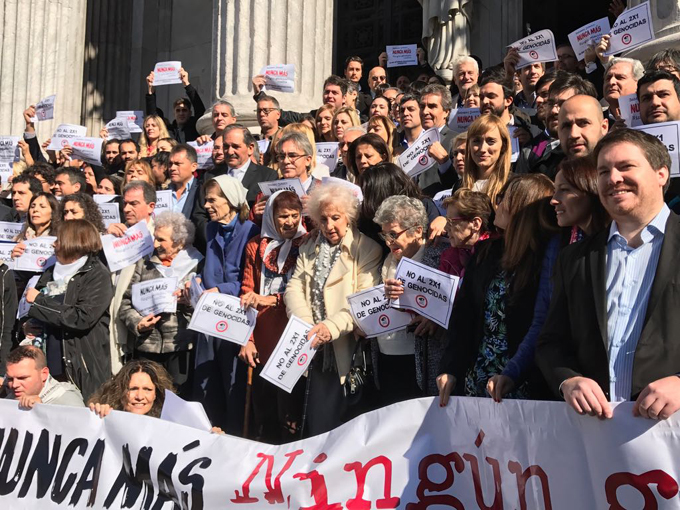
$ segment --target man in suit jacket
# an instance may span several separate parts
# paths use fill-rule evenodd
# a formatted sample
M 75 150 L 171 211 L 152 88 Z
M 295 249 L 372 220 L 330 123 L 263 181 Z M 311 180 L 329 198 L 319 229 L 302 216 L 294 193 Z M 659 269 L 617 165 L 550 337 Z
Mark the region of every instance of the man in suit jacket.
M 663 143 L 642 131 L 622 129 L 610 133 L 600 140 L 593 153 L 598 169 L 598 190 L 601 201 L 613 220 L 610 228 L 586 241 L 568 246 L 562 252 L 556 265 L 554 291 L 547 319 L 536 346 L 536 361 L 552 390 L 578 412 L 608 418 L 613 415 L 609 402 L 635 400 L 634 414 L 654 419 L 666 419 L 680 408 L 680 344 L 678 337 L 680 301 L 678 263 L 680 248 L 680 220 L 663 202 L 664 189 L 668 184 L 671 159 Z
M 171 150 L 170 157 L 170 163 L 168 174 L 170 181 L 169 190 L 172 190 L 172 207 L 174 212 L 181 212 L 187 219 L 191 219 L 196 202 L 198 183 L 195 173 L 198 167 L 197 156 L 196 150 L 191 146 L 187 144 L 178 144 Z

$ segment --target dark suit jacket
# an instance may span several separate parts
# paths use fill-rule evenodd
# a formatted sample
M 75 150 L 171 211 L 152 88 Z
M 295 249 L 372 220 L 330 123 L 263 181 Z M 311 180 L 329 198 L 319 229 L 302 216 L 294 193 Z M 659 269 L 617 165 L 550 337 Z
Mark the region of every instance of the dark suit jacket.
M 198 193 L 198 189 L 203 185 L 198 179 L 194 179 L 194 181 L 188 193 L 187 198 L 182 209 L 182 213 L 187 219 L 191 219 L 197 202 Z
M 3 204 L 0 204 L 0 221 L 9 222 L 19 222 L 19 215 L 16 210 Z
M 581 375 L 595 380 L 609 399 L 608 343 L 606 299 L 606 262 L 608 229 L 597 235 L 563 249 L 557 261 L 554 279 L 554 290 L 547 319 L 536 346 L 536 361 L 553 392 L 559 396 L 559 385 L 568 378 Z M 643 327 L 634 357 L 631 395 L 633 400 L 650 383 L 661 378 L 680 373 L 680 313 L 680 265 L 680 217 L 671 212 L 668 220 L 656 274 L 653 282 Z

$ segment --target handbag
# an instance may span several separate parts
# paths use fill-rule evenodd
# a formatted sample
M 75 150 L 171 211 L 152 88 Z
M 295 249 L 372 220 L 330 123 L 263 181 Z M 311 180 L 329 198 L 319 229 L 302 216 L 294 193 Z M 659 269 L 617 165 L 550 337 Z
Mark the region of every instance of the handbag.
M 368 342 L 358 340 L 353 353 L 349 371 L 346 375 L 343 387 L 343 392 L 349 406 L 355 406 L 367 397 L 372 391 L 372 378 L 371 368 L 367 360 L 370 359 L 370 354 L 367 358 L 366 350 L 370 348 Z

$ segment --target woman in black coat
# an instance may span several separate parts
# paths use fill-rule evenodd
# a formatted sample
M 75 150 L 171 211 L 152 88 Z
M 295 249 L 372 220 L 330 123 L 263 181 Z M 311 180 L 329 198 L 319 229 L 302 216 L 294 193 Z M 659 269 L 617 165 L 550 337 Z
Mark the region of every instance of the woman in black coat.
M 28 315 L 31 320 L 30 330 L 43 329 L 40 333 L 45 340 L 44 346 L 51 374 L 58 379 L 72 381 L 81 391 L 85 400 L 111 376 L 111 361 L 109 343 L 109 306 L 113 297 L 113 290 L 110 273 L 99 259 L 98 254 L 102 247 L 98 230 L 86 220 L 79 219 L 64 222 L 59 225 L 55 246 L 56 264 L 45 271 L 34 288 L 26 291 L 26 301 L 31 304 Z

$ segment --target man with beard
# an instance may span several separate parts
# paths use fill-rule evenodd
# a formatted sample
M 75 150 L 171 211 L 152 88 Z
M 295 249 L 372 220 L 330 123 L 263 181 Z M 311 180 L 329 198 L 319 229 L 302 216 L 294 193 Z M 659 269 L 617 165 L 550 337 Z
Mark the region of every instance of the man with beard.
M 604 98 L 607 102 L 609 106 L 609 115 L 612 120 L 621 120 L 619 101 L 620 97 L 636 93 L 638 80 L 644 75 L 644 68 L 639 60 L 627 58 L 619 57 L 611 60 L 607 66 L 604 77 L 604 85 L 603 90 Z
M 513 103 L 517 108 L 527 108 L 531 109 L 535 108 L 536 96 L 536 86 L 538 81 L 545 73 L 545 68 L 543 63 L 533 63 L 528 65 L 517 71 L 516 66 L 520 59 L 519 52 L 517 48 L 510 47 L 504 61 L 504 66 L 506 74 L 506 80 L 510 81 L 517 72 L 519 73 L 519 80 L 522 86 L 522 90 L 515 95 Z
M 120 151 L 120 140 L 112 139 L 105 142 L 103 146 L 103 168 L 108 175 L 112 175 L 124 171 L 124 164 L 121 158 Z
M 586 95 L 575 95 L 566 100 L 560 109 L 558 117 L 558 133 L 561 149 L 567 159 L 586 157 L 592 153 L 597 143 L 608 133 L 609 123 L 604 117 L 600 103 L 594 97 Z

